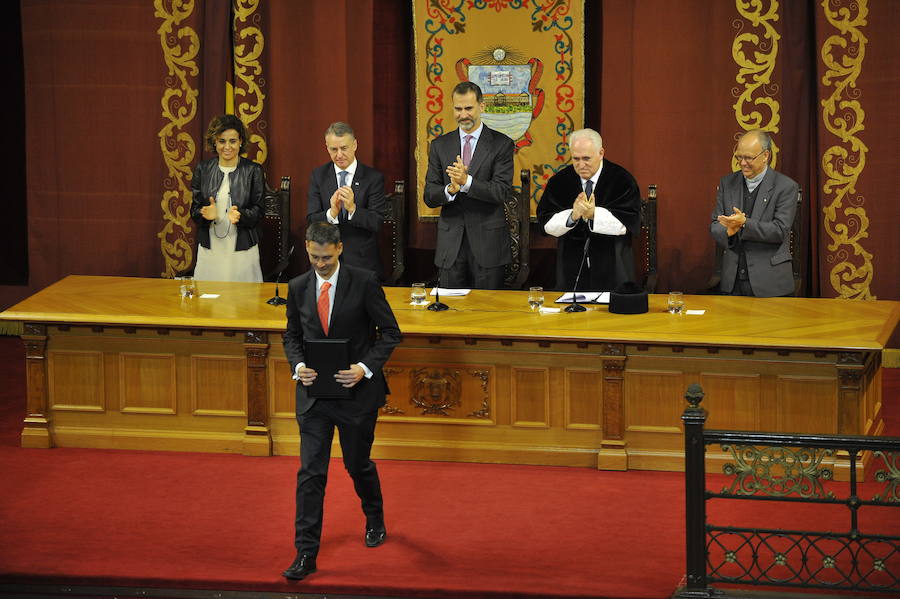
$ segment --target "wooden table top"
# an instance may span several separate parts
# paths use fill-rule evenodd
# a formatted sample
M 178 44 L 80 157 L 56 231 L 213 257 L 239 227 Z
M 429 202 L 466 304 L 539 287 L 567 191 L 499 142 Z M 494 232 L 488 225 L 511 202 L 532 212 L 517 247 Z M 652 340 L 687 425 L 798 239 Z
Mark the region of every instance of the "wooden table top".
M 474 290 L 466 297 L 441 297 L 451 309 L 445 312 L 432 312 L 410 305 L 408 287 L 388 287 L 384 288 L 403 333 L 467 337 L 498 337 L 514 339 L 573 340 L 691 345 L 704 345 L 834 350 L 881 350 L 886 346 L 900 319 L 900 302 L 802 298 L 752 298 L 704 295 L 684 296 L 687 310 L 706 310 L 702 315 L 672 315 L 665 312 L 666 295 L 650 295 L 648 314 L 624 315 L 609 313 L 606 306 L 588 306 L 584 313 L 535 313 L 527 305 L 527 291 L 498 291 Z M 157 327 L 283 331 L 286 323 L 285 308 L 271 306 L 265 302 L 274 294 L 275 283 L 197 282 L 198 294 L 219 294 L 217 298 L 182 299 L 179 294 L 180 280 L 71 275 L 0 313 L 0 319 L 28 322 Z M 547 291 L 545 305 L 550 306 L 559 293 Z M 281 296 L 287 295 L 287 284 L 280 284 Z

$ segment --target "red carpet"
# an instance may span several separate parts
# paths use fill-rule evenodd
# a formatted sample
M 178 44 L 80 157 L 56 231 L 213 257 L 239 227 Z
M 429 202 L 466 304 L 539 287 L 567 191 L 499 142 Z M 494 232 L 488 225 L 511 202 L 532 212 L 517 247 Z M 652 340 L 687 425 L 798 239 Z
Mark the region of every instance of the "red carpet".
M 683 477 L 680 473 L 606 472 L 572 468 L 421 462 L 380 461 L 389 537 L 385 546 L 368 550 L 362 543 L 363 519 L 349 479 L 339 462 L 332 463 L 319 572 L 299 583 L 287 583 L 279 574 L 292 560 L 293 495 L 297 458 L 260 458 L 215 454 L 110 451 L 77 449 L 27 450 L 17 447 L 19 426 L 24 410 L 24 378 L 20 340 L 0 337 L 0 579 L 0 583 L 20 582 L 344 594 L 395 595 L 405 597 L 569 597 L 668 598 L 684 573 Z M 814 510 L 792 525 L 815 527 L 821 510 Z M 771 524 L 762 505 L 746 517 Z M 710 511 L 731 519 L 735 514 L 715 508 Z M 899 403 L 894 386 L 892 409 Z

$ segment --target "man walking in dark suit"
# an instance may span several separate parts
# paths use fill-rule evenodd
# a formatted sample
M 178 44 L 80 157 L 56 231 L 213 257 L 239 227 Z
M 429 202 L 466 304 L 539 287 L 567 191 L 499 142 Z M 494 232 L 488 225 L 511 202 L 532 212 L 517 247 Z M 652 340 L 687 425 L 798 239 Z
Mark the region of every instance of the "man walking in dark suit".
M 792 179 L 767 167 L 771 157 L 771 139 L 764 130 L 752 130 L 741 136 L 733 156 L 741 169 L 722 178 L 718 187 L 715 207 L 712 213 L 710 231 L 715 242 L 724 249 L 722 261 L 720 288 L 723 294 L 765 297 L 793 295 L 795 290 L 790 245 L 790 234 L 795 214 L 799 187 Z
M 296 411 L 301 441 L 301 467 L 297 476 L 295 533 L 296 559 L 283 574 L 288 579 L 301 579 L 315 571 L 322 527 L 324 496 L 334 429 L 338 430 L 344 465 L 352 479 L 366 519 L 364 542 L 369 547 L 378 547 L 386 538 L 381 489 L 376 466 L 370 456 L 378 410 L 384 403 L 388 390 L 382 369 L 400 339 L 399 327 L 374 272 L 339 263 L 342 247 L 339 229 L 330 223 L 314 223 L 306 229 L 306 248 L 312 269 L 290 281 L 287 308 L 287 328 L 284 337 L 284 350 L 298 384 L 296 388 Z M 313 339 L 348 339 L 349 367 L 336 373 L 315 371 L 306 366 L 305 341 Z M 307 389 L 317 377 L 332 377 L 351 392 L 350 399 L 330 399 L 313 397 Z
M 332 161 L 317 168 L 311 173 L 308 190 L 307 223 L 329 222 L 339 227 L 344 249 L 341 259 L 342 263 L 375 271 L 380 277 L 383 273 L 377 245 L 377 236 L 385 215 L 384 177 L 380 171 L 358 162 L 355 155 L 358 144 L 351 126 L 342 122 L 335 122 L 329 126 L 325 133 L 325 144 Z
M 512 189 L 514 147 L 511 138 L 482 124 L 481 115 L 485 108 L 481 88 L 472 82 L 462 82 L 455 87 L 452 95 L 454 116 L 459 128 L 431 141 L 424 196 L 425 204 L 433 208 L 441 207 L 434 262 L 441 270 L 440 285 L 453 288 L 470 287 L 486 289 L 497 289 L 503 286 L 504 265 L 511 263 L 511 241 L 504 211 L 504 204 Z

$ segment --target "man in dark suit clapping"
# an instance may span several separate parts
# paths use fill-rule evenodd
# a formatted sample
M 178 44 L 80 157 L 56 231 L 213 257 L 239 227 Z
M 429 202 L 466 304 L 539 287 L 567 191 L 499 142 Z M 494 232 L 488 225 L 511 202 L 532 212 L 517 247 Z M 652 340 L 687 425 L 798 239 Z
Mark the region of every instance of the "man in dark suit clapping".
M 384 177 L 378 170 L 360 163 L 355 156 L 358 143 L 352 128 L 347 123 L 335 122 L 329 126 L 325 133 L 325 146 L 332 160 L 311 172 L 308 191 L 307 223 L 329 222 L 339 227 L 344 249 L 341 259 L 342 263 L 374 271 L 381 277 L 382 268 L 377 245 L 377 236 L 385 215 Z
M 338 430 L 344 465 L 353 480 L 355 490 L 361 501 L 366 520 L 364 542 L 368 547 L 378 547 L 386 538 L 381 489 L 376 466 L 370 457 L 378 411 L 384 404 L 388 388 L 382 369 L 400 339 L 399 327 L 374 272 L 338 263 L 343 249 L 338 228 L 328 223 L 314 223 L 306 229 L 306 248 L 312 269 L 290 281 L 287 302 L 287 328 L 284 337 L 284 350 L 296 381 L 296 412 L 301 441 L 301 466 L 297 477 L 295 535 L 296 559 L 283 574 L 288 579 L 301 579 L 315 571 L 321 535 L 324 496 L 334 429 Z M 335 372 L 319 372 L 307 367 L 306 341 L 317 339 L 347 339 L 349 368 Z M 308 391 L 316 377 L 334 377 L 340 385 L 351 390 L 349 399 L 318 397 Z
M 440 285 L 447 287 L 470 287 L 486 289 L 497 289 L 503 286 L 504 265 L 511 263 L 511 241 L 504 211 L 504 204 L 512 189 L 514 144 L 509 137 L 484 125 L 480 117 L 485 108 L 481 88 L 472 82 L 461 82 L 452 93 L 454 117 L 460 128 L 431 141 L 424 194 L 424 203 L 433 208 L 441 208 L 437 234 L 435 264 L 441 270 Z

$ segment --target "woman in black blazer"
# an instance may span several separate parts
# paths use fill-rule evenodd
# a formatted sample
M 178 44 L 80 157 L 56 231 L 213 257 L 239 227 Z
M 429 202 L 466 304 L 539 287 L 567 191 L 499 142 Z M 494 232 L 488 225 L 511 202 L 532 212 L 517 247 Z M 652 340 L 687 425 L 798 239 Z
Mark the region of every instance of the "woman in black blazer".
M 235 115 L 222 115 L 212 119 L 206 132 L 205 141 L 208 149 L 218 155 L 198 164 L 194 171 L 192 182 L 191 218 L 197 223 L 198 250 L 194 279 L 201 280 L 262 282 L 259 254 L 257 226 L 263 214 L 264 175 L 260 165 L 242 156 L 247 135 L 243 122 Z

